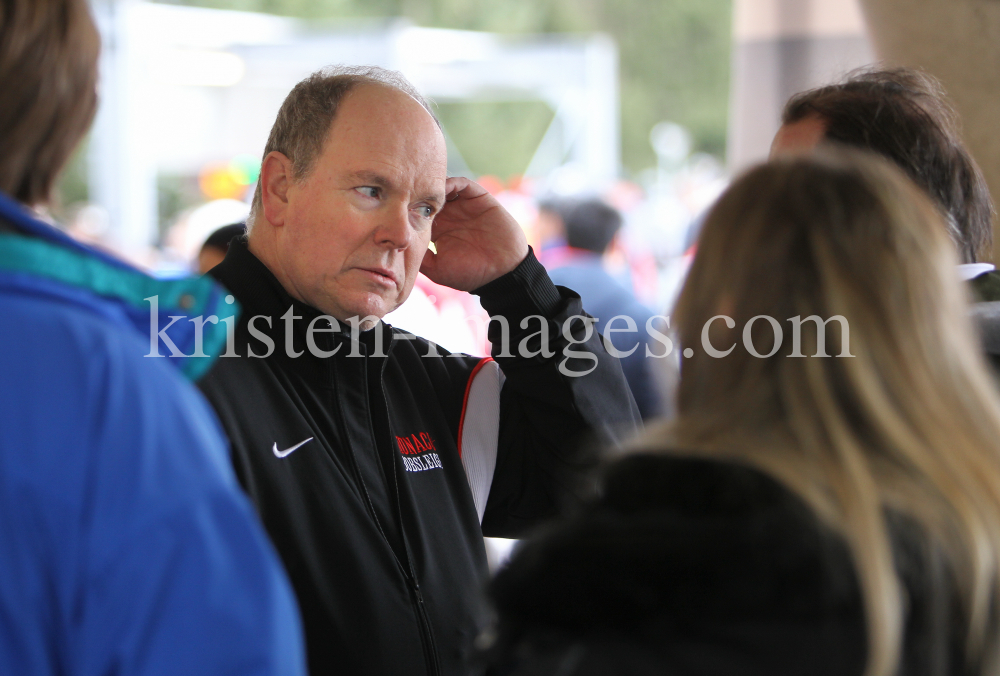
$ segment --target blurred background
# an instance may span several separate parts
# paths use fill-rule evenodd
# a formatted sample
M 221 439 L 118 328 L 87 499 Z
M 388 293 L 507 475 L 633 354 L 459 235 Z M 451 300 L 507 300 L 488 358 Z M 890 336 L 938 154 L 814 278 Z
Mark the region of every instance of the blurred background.
M 766 156 L 784 102 L 791 93 L 834 80 L 850 69 L 882 59 L 925 68 L 942 79 L 966 118 L 966 133 L 995 188 L 1000 146 L 985 123 L 996 114 L 997 67 L 969 68 L 971 62 L 1000 56 L 1000 3 L 992 0 L 384 0 L 91 0 L 104 38 L 100 107 L 94 128 L 62 179 L 52 217 L 73 234 L 163 276 L 196 271 L 203 243 L 218 228 L 246 217 L 267 134 L 284 96 L 301 77 L 328 64 L 376 64 L 401 71 L 434 103 L 449 145 L 449 173 L 475 178 L 497 196 L 520 222 L 538 253 L 567 245 L 557 223 L 561 205 L 593 197 L 615 208 L 623 217 L 621 228 L 600 259 L 610 275 L 654 313 L 667 313 L 691 258 L 699 220 L 734 172 Z M 421 279 L 411 300 L 390 319 L 449 348 L 476 353 L 486 349 L 474 300 Z

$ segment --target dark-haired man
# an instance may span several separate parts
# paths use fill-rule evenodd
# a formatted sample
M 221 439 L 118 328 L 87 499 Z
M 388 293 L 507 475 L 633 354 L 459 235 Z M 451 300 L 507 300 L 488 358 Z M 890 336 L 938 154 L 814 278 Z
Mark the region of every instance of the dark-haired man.
M 296 588 L 306 628 L 309 663 L 312 674 L 457 675 L 467 673 L 466 656 L 487 617 L 480 593 L 487 569 L 482 534 L 513 538 L 556 510 L 561 491 L 589 461 L 577 451 L 581 435 L 613 444 L 636 428 L 638 416 L 617 361 L 607 355 L 585 318 L 577 295 L 556 289 L 529 249 L 519 226 L 485 190 L 467 179 L 447 178 L 445 139 L 427 104 L 402 77 L 379 68 L 320 71 L 297 85 L 282 106 L 267 144 L 245 244 L 235 239 L 225 260 L 211 272 L 246 308 L 234 340 L 239 358 L 221 359 L 201 384 L 230 435 L 236 472 L 258 509 Z M 449 354 L 425 340 L 385 325 L 380 318 L 406 300 L 419 269 L 440 284 L 476 293 L 497 322 L 489 326 L 495 361 Z
M 941 207 L 948 221 L 949 233 L 956 245 L 961 263 L 959 272 L 970 284 L 977 301 L 1000 301 L 1000 275 L 989 261 L 992 257 L 994 207 L 982 172 L 964 145 L 959 134 L 957 117 L 938 82 L 930 76 L 912 69 L 898 68 L 885 70 L 865 70 L 852 73 L 843 82 L 795 94 L 785 105 L 781 126 L 772 143 L 772 154 L 809 150 L 822 142 L 832 142 L 873 151 L 894 162 Z

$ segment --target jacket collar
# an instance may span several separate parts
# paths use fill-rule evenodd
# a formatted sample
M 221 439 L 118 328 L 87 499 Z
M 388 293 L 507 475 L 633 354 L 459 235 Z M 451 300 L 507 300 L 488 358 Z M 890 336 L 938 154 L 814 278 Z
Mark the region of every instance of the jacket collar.
M 238 237 L 231 240 L 226 258 L 209 273 L 220 283 L 232 292 L 243 308 L 245 322 L 257 315 L 271 317 L 271 327 L 262 321 L 254 323 L 255 328 L 276 340 L 275 353 L 284 350 L 285 322 L 282 317 L 291 308 L 296 319 L 293 323 L 293 350 L 305 350 L 307 329 L 312 321 L 325 313 L 292 297 L 265 264 L 250 251 L 244 237 Z M 387 355 L 392 347 L 392 328 L 381 321 L 374 329 L 360 332 L 360 340 L 371 348 L 374 344 L 374 331 L 382 331 L 384 351 Z M 326 333 L 317 334 L 316 340 L 350 340 L 351 328 L 347 322 L 340 321 L 334 334 Z M 308 361 L 308 351 L 300 358 Z
M 131 265 L 106 253 L 88 246 L 76 240 L 49 224 L 44 222 L 28 207 L 13 199 L 4 193 L 0 191 L 0 217 L 17 233 L 44 241 L 83 255 L 112 267 L 136 271 Z
M 321 313 L 291 297 L 264 263 L 249 251 L 245 237 L 239 236 L 230 241 L 226 258 L 208 273 L 226 288 L 230 290 L 243 307 L 247 316 L 259 314 L 278 317 L 291 306 L 296 306 L 295 314 L 300 314 L 307 309 L 317 315 Z
M 124 262 L 74 240 L 52 226 L 40 220 L 21 204 L 0 192 L 0 219 L 9 226 L 0 234 L 0 286 L 55 298 L 85 306 L 140 334 L 148 340 L 161 329 L 176 347 L 177 357 L 161 340 L 158 350 L 193 381 L 204 374 L 224 347 L 226 340 L 224 319 L 235 316 L 238 310 L 236 304 L 225 302 L 224 291 L 207 278 L 190 278 L 170 280 L 155 279 Z M 198 330 L 195 322 L 186 320 L 194 317 L 215 315 L 220 321 L 216 324 L 206 323 L 202 330 L 204 358 L 195 356 Z M 154 313 L 152 297 L 156 299 L 156 313 Z

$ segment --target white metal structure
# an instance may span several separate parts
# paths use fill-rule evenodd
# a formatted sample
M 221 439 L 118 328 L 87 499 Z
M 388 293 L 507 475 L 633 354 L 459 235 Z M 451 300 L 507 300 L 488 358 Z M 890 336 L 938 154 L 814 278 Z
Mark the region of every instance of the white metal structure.
M 158 4 L 136 0 L 92 0 L 103 36 L 101 103 L 90 143 L 91 199 L 107 210 L 115 246 L 128 253 L 139 253 L 156 239 L 156 174 L 161 171 L 193 174 L 210 161 L 227 161 L 238 155 L 260 156 L 277 109 L 292 86 L 309 73 L 329 64 L 374 64 L 401 71 L 424 94 L 437 102 L 520 100 L 543 100 L 557 113 L 526 173 L 540 177 L 559 167 L 571 167 L 594 188 L 618 177 L 620 161 L 617 49 L 604 35 L 509 38 L 493 34 L 415 27 L 403 21 L 352 23 L 324 30 L 297 20 L 260 14 Z

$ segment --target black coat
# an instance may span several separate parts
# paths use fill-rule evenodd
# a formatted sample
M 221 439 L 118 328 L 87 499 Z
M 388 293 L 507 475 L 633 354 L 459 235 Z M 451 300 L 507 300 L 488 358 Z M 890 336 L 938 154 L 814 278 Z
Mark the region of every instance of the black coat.
M 601 496 L 574 518 L 556 524 L 525 544 L 492 584 L 491 594 L 499 613 L 499 637 L 491 655 L 493 673 L 542 676 L 652 675 L 782 676 L 795 674 L 860 676 L 865 670 L 866 636 L 861 597 L 850 553 L 843 539 L 822 523 L 797 497 L 763 473 L 740 464 L 662 455 L 635 455 L 613 464 L 606 475 Z M 889 513 L 897 568 L 906 589 L 906 637 L 901 675 L 961 674 L 961 624 L 949 575 L 913 522 Z
M 302 611 L 312 676 L 335 674 L 404 676 L 465 674 L 471 644 L 488 618 L 481 591 L 487 576 L 482 534 L 515 538 L 526 527 L 555 513 L 562 484 L 590 466 L 577 443 L 581 436 L 596 432 L 604 442 L 635 431 L 638 415 L 617 361 L 607 355 L 595 337 L 582 347 L 597 352 L 599 365 L 589 377 L 567 378 L 557 370 L 566 340 L 557 330 L 549 334 L 553 358 L 495 357 L 507 380 L 483 406 L 499 416 L 499 439 L 493 433 L 496 461 L 481 524 L 464 465 L 460 431 L 472 406 L 470 384 L 484 360 L 434 349 L 429 342 L 380 323 L 353 345 L 347 331 L 313 333 L 315 346 L 333 356 L 319 357 L 308 350 L 306 329 L 313 319 L 328 326 L 317 310 L 292 299 L 269 271 L 240 241 L 233 241 L 226 259 L 211 273 L 237 297 L 244 310 L 235 332 L 235 358 L 221 357 L 199 385 L 214 406 L 231 441 L 236 474 L 253 501 L 287 569 Z M 579 297 L 556 289 L 532 255 L 515 270 L 479 290 L 485 308 L 510 320 L 512 355 L 525 335 L 539 329 L 535 319 L 527 331 L 519 328 L 522 317 L 537 313 L 557 325 L 563 318 L 581 312 Z M 275 343 L 268 358 L 247 357 L 247 348 L 263 355 L 266 344 L 251 332 L 249 322 L 257 314 L 272 318 L 256 320 L 253 327 Z M 283 316 L 290 307 L 296 317 L 286 346 Z M 375 340 L 381 336 L 383 351 L 378 357 Z

